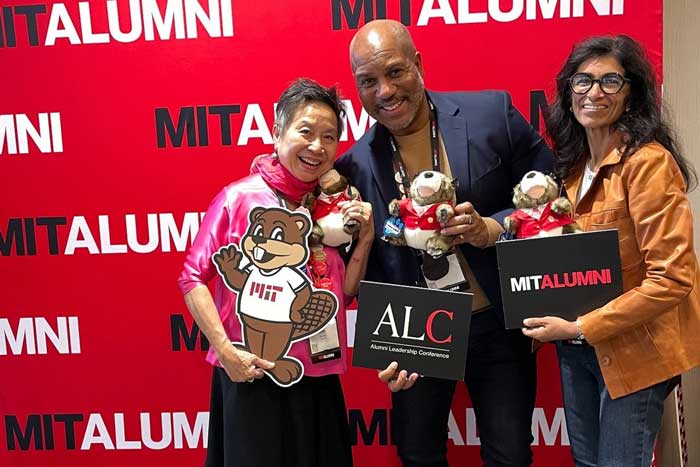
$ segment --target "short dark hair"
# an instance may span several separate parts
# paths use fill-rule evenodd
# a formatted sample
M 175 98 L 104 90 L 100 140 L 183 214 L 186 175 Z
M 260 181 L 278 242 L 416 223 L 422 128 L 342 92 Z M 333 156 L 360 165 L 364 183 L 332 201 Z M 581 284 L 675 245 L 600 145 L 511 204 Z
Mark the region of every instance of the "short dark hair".
M 337 120 L 338 137 L 340 137 L 343 131 L 343 119 L 346 113 L 345 108 L 340 95 L 335 86 L 327 88 L 321 85 L 315 81 L 307 78 L 298 78 L 288 86 L 279 98 L 276 110 L 276 117 L 275 122 L 280 132 L 284 132 L 295 114 L 306 104 L 312 102 L 316 102 L 327 105 L 335 113 Z
M 679 167 L 689 189 L 694 188 L 697 183 L 697 177 L 691 164 L 684 158 L 678 145 L 676 136 L 662 113 L 662 101 L 653 69 L 642 47 L 633 39 L 625 35 L 616 36 L 595 36 L 575 45 L 556 78 L 556 96 L 554 102 L 543 112 L 546 128 L 556 153 L 555 170 L 559 177 L 565 178 L 578 160 L 588 154 L 589 150 L 585 130 L 578 122 L 571 111 L 572 99 L 568 80 L 574 75 L 581 64 L 592 58 L 609 56 L 615 58 L 624 70 L 625 77 L 629 79 L 630 93 L 626 105 L 627 109 L 614 124 L 614 128 L 622 132 L 625 149 L 622 156 L 627 157 L 642 146 L 655 140 L 664 146 L 673 156 Z

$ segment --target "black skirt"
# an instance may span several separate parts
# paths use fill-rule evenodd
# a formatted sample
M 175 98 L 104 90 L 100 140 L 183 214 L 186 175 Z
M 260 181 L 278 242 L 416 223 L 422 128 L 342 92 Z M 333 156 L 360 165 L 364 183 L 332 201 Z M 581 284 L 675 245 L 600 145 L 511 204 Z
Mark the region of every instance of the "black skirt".
M 284 388 L 278 386 L 268 377 L 249 383 L 233 383 L 222 368 L 215 367 L 213 372 L 206 467 L 338 467 L 353 466 L 346 409 L 339 377 L 335 375 L 319 377 L 306 377 L 290 387 Z

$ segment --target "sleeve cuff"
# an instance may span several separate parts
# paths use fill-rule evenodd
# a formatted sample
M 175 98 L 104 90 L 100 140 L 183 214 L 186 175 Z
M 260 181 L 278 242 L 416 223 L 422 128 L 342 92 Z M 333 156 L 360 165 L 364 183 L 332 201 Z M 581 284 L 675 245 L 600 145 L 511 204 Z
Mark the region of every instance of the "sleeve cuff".
M 488 243 L 485 247 L 490 247 L 494 246 L 500 235 L 504 230 L 500 223 L 494 219 L 489 217 L 485 217 L 484 219 L 488 232 Z
M 592 345 L 596 343 L 597 341 L 595 333 L 592 328 L 591 322 L 589 324 L 590 318 L 586 316 L 589 315 L 593 312 L 589 312 L 584 315 L 580 316 L 577 320 L 578 325 L 580 330 L 583 334 L 587 342 Z

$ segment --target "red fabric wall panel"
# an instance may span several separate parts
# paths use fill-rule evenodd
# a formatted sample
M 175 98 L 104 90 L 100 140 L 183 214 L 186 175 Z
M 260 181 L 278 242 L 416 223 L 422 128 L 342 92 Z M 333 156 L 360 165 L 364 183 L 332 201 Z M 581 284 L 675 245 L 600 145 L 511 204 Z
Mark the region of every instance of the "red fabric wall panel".
M 424 60 L 426 86 L 438 90 L 507 89 L 524 115 L 539 127 L 539 103 L 552 92 L 555 73 L 575 42 L 593 34 L 628 33 L 644 44 L 660 74 L 662 43 L 662 0 L 365 0 L 298 0 L 294 2 L 254 2 L 231 0 L 97 0 L 93 1 L 5 0 L 0 6 L 0 382 L 0 466 L 189 466 L 203 463 L 211 369 L 175 283 L 185 254 L 208 202 L 223 185 L 246 174 L 253 156 L 270 151 L 274 102 L 286 85 L 296 77 L 307 76 L 326 84 L 337 83 L 350 104 L 349 128 L 341 153 L 370 126 L 356 94 L 348 62 L 348 44 L 355 30 L 371 17 L 395 18 L 407 23 Z M 389 434 L 389 394 L 370 370 L 352 369 L 343 378 L 354 437 L 356 466 L 398 466 Z M 570 465 L 556 363 L 551 345 L 540 350 L 537 410 L 533 418 L 535 466 Z M 478 435 L 465 388 L 459 385 L 453 405 L 449 457 L 457 466 L 478 459 Z

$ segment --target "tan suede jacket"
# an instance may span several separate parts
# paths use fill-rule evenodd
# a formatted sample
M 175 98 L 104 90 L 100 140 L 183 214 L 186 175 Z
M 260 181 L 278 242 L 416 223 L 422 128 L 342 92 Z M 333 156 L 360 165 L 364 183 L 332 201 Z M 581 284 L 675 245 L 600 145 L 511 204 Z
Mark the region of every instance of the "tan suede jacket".
M 700 331 L 699 270 L 693 246 L 691 208 L 685 193 L 685 181 L 671 154 L 657 142 L 644 146 L 623 161 L 618 150 L 611 151 L 604 159 L 587 193 L 574 206 L 574 217 L 584 231 L 618 229 L 623 285 L 623 295 L 580 317 L 581 328 L 587 341 L 594 346 L 606 385 L 612 398 L 617 398 L 650 386 L 700 365 Z M 585 161 L 581 161 L 564 182 L 571 201 L 578 198 Z

